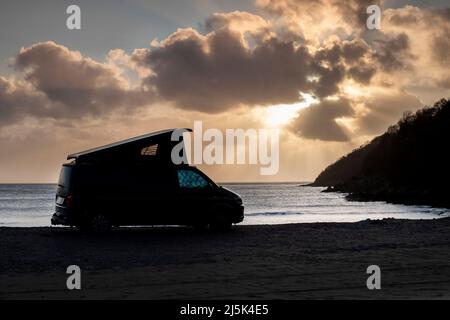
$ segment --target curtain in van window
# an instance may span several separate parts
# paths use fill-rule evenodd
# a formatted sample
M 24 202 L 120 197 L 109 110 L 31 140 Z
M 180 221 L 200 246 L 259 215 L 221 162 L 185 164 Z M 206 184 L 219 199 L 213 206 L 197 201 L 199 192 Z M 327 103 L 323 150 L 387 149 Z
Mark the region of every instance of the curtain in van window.
M 178 170 L 178 176 L 179 184 L 180 188 L 203 188 L 207 187 L 208 183 L 204 178 L 197 173 L 189 170 Z

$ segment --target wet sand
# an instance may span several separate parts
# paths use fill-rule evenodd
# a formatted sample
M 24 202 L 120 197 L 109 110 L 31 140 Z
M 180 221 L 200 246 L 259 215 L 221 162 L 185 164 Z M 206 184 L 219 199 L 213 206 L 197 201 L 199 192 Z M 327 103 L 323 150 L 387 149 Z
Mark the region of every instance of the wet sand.
M 355 223 L 323 223 L 255 226 L 236 226 L 231 232 L 218 234 L 186 228 L 122 228 L 105 235 L 90 235 L 64 228 L 0 228 L 0 299 L 329 299 L 446 299 L 450 298 L 450 218 L 434 220 L 396 220 L 366 221 Z M 66 285 L 66 267 L 77 264 L 82 269 L 81 290 L 67 290 Z M 381 268 L 381 290 L 368 290 L 366 286 L 366 267 L 376 264 Z

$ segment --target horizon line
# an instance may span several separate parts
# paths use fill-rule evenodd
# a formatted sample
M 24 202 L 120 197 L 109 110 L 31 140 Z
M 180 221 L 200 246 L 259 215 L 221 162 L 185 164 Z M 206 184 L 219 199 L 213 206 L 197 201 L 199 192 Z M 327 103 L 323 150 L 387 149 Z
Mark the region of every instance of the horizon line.
M 228 182 L 220 181 L 214 183 L 219 184 L 298 184 L 306 184 L 314 182 L 312 181 L 245 181 L 241 182 L 237 181 L 230 181 Z M 55 185 L 58 183 L 56 182 L 0 182 L 0 185 Z

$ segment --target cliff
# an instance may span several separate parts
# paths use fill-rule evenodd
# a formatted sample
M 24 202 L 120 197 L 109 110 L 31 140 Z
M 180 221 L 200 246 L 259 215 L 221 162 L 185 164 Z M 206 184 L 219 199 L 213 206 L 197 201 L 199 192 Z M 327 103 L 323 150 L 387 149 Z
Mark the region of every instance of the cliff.
M 318 186 L 327 186 L 329 191 L 339 191 L 349 193 L 348 198 L 355 200 L 379 200 L 391 202 L 410 204 L 421 204 L 450 207 L 450 198 L 448 185 L 450 174 L 449 140 L 450 134 L 450 101 L 443 99 L 429 107 L 425 107 L 415 113 L 407 112 L 397 124 L 392 126 L 383 134 L 345 156 L 326 168 L 316 179 L 313 185 Z

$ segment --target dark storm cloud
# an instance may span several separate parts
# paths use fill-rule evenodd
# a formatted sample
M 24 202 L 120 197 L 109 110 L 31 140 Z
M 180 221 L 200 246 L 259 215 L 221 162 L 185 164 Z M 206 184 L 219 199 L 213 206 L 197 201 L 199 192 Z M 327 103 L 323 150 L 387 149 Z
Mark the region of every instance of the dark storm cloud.
M 27 48 L 23 48 L 16 57 L 15 64 L 16 69 L 23 72 L 25 80 L 29 82 L 35 89 L 45 94 L 50 101 L 61 105 L 56 114 L 63 112 L 68 116 L 73 115 L 79 116 L 88 115 L 100 115 L 117 108 L 140 105 L 146 101 L 143 93 L 138 91 L 129 89 L 125 80 L 110 66 L 102 64 L 88 58 L 84 58 L 79 52 L 71 51 L 65 47 L 51 42 L 45 43 L 39 43 Z
M 338 85 L 343 81 L 345 77 L 351 78 L 357 82 L 365 85 L 369 84 L 376 71 L 375 66 L 369 64 L 364 61 L 364 57 L 373 61 L 373 54 L 367 44 L 361 40 L 353 40 L 351 41 L 339 41 L 319 49 L 314 57 L 316 64 L 316 68 L 322 69 L 323 62 L 327 62 L 333 67 L 317 72 L 323 76 L 318 84 L 316 92 L 319 97 L 325 97 L 338 92 Z M 324 86 L 325 83 L 329 84 Z
M 299 92 L 310 92 L 319 97 L 326 97 L 339 93 L 339 86 L 346 77 L 352 78 L 356 81 L 367 84 L 375 73 L 375 69 L 365 64 L 361 59 L 365 56 L 370 57 L 370 48 L 361 40 L 337 42 L 323 47 L 313 53 L 305 46 L 289 40 L 259 34 L 250 46 L 242 33 L 233 30 L 223 23 L 233 24 L 232 19 L 221 17 L 219 23 L 208 23 L 210 27 L 219 25 L 220 28 L 203 35 L 192 29 L 180 29 L 165 40 L 159 46 L 147 50 L 146 55 L 141 52 L 132 58 L 141 65 L 150 68 L 153 74 L 143 81 L 147 87 L 155 88 L 162 99 L 171 101 L 179 108 L 211 113 L 222 112 L 240 105 L 268 105 L 299 102 Z M 256 21 L 259 26 L 264 24 Z
M 356 39 L 357 40 L 348 41 L 344 41 L 342 44 L 342 55 L 345 59 L 347 61 L 350 63 L 354 62 L 358 62 L 362 57 L 370 52 L 370 49 L 368 45 L 362 40 Z
M 334 95 L 340 91 L 338 85 L 344 80 L 345 76 L 345 69 L 343 65 L 337 65 L 330 68 L 328 67 L 323 67 L 319 64 L 315 64 L 313 69 L 315 74 L 319 75 L 319 80 L 313 82 L 315 85 L 314 92 L 318 97 L 323 98 Z
M 147 56 L 140 62 L 150 67 L 154 74 L 145 80 L 147 85 L 156 87 L 162 98 L 173 102 L 180 108 L 195 110 L 211 113 L 224 111 L 242 104 L 248 105 L 288 103 L 299 102 L 299 91 L 311 89 L 306 76 L 310 74 L 310 66 L 313 58 L 305 47 L 295 47 L 293 43 L 280 41 L 274 38 L 266 41 L 251 49 L 246 46 L 240 34 L 232 31 L 226 27 L 204 36 L 200 35 L 196 31 L 189 29 L 180 30 L 167 39 L 160 47 L 149 50 Z
M 362 58 L 370 53 L 370 48 L 364 41 L 359 39 L 349 41 L 347 40 L 339 40 L 318 49 L 315 55 L 315 59 L 320 62 L 325 61 L 329 62 L 332 64 L 337 64 L 344 61 L 348 64 L 351 64 L 357 62 Z
M 97 117 L 122 108 L 133 109 L 151 102 L 152 96 L 140 89 L 131 89 L 115 68 L 84 57 L 78 52 L 72 51 L 63 46 L 50 42 L 34 44 L 27 48 L 22 48 L 15 58 L 14 68 L 22 74 L 24 80 L 0 77 L 0 122 L 4 125 L 14 123 L 25 117 L 60 119 L 77 119 L 89 116 Z
M 337 141 L 341 142 L 349 140 L 349 137 L 345 129 L 336 122 L 337 118 L 348 116 L 352 116 L 354 113 L 350 101 L 343 97 L 341 97 L 337 100 L 324 100 L 305 109 L 303 109 L 298 113 L 298 117 L 291 123 L 290 129 L 299 135 L 306 138 L 327 141 Z

